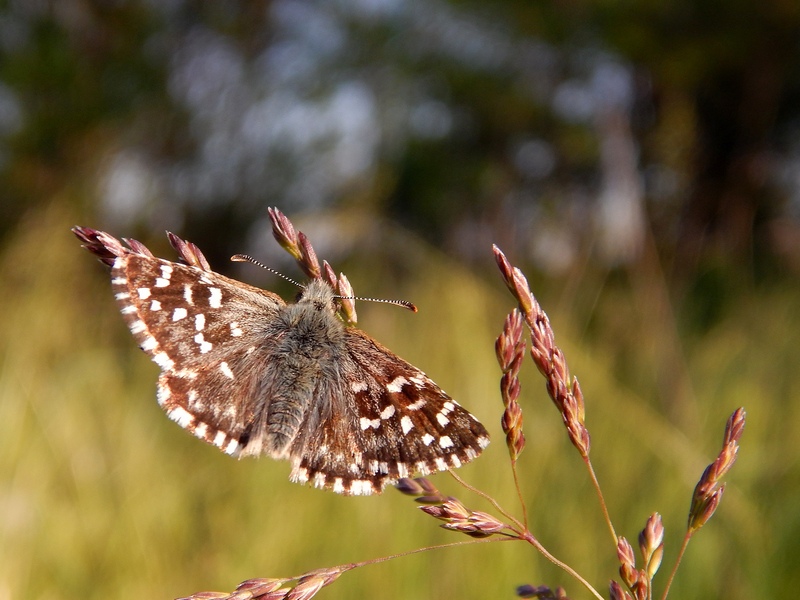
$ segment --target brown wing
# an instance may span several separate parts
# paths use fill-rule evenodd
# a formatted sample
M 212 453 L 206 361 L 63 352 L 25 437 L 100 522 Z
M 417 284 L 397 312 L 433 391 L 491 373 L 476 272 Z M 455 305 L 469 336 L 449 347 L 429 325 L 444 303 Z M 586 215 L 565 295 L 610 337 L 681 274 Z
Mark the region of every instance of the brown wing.
M 332 411 L 329 420 L 312 429 L 295 449 L 292 479 L 347 494 L 363 494 L 380 493 L 387 484 L 416 473 L 425 474 L 458 467 L 478 456 L 489 442 L 488 434 L 481 423 L 449 396 L 421 371 L 396 355 L 359 330 L 346 329 L 346 354 L 340 364 L 341 379 L 336 393 L 342 400 L 331 399 Z

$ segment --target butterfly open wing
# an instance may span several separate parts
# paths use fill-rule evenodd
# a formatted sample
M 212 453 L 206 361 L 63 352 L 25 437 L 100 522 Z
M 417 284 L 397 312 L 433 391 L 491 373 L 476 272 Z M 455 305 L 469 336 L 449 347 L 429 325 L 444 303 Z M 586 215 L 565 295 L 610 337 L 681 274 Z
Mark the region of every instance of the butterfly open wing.
M 233 456 L 238 456 L 245 444 L 257 412 L 258 364 L 263 361 L 262 323 L 275 315 L 286 303 L 276 294 L 233 280 L 211 271 L 200 250 L 172 235 L 171 240 L 183 259 L 193 264 L 178 263 L 154 257 L 145 246 L 134 240 L 126 240 L 127 246 L 107 233 L 77 226 L 73 231 L 86 248 L 111 267 L 112 289 L 124 319 L 138 344 L 161 369 L 157 397 L 160 405 L 170 418 L 195 435 Z
M 131 255 L 117 258 L 112 269 L 112 286 L 126 322 L 139 345 L 162 370 L 158 383 L 158 402 L 170 418 L 195 435 L 236 457 L 246 443 L 249 430 L 259 415 L 258 395 L 259 385 L 258 368 L 265 360 L 262 320 L 267 319 L 285 305 L 279 296 L 238 283 L 216 273 L 202 271 L 196 267 Z
M 387 484 L 415 473 L 426 474 L 460 466 L 476 457 L 489 442 L 485 428 L 420 371 L 359 330 L 347 328 L 336 318 L 333 291 L 320 281 L 314 281 L 305 288 L 305 304 L 286 305 L 279 296 L 213 272 L 198 248 L 170 234 L 170 240 L 187 265 L 157 258 L 141 243 L 126 239 L 127 246 L 108 234 L 88 228 L 74 228 L 75 235 L 112 270 L 112 288 L 125 321 L 140 347 L 159 365 L 158 401 L 168 416 L 190 432 L 233 456 L 266 454 L 292 461 L 292 480 L 347 494 L 380 493 Z
M 343 405 L 332 404 L 341 414 L 333 414 L 329 423 L 314 429 L 297 454 L 298 458 L 291 479 L 333 489 L 340 493 L 360 494 L 379 493 L 387 484 L 416 473 L 424 475 L 460 466 L 478 456 L 489 443 L 489 437 L 483 425 L 449 396 L 422 372 L 362 332 L 352 328 L 346 330 L 346 355 L 342 358 L 343 388 L 340 395 L 352 398 Z

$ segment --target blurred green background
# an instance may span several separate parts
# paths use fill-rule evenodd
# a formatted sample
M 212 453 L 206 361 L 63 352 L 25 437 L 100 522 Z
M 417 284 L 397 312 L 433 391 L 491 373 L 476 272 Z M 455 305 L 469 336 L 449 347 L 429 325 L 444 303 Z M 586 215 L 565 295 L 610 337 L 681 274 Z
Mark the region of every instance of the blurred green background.
M 199 244 L 217 269 L 290 296 L 295 292 L 260 271 L 227 262 L 231 253 L 247 252 L 292 276 L 298 272 L 271 239 L 265 208 L 278 205 L 310 237 L 320 255 L 348 274 L 358 294 L 414 301 L 420 314 L 360 303 L 360 326 L 429 374 L 489 427 L 495 443 L 460 474 L 517 511 L 500 426 L 499 375 L 492 346 L 512 302 L 496 272 L 489 249 L 494 241 L 524 269 L 584 390 L 595 465 L 618 531 L 633 541 L 650 513 L 660 511 L 667 529 L 664 572 L 677 554 L 693 485 L 719 449 L 725 418 L 739 405 L 749 412 L 742 448 L 718 512 L 691 543 L 671 598 L 790 598 L 800 586 L 800 426 L 797 377 L 800 325 L 800 3 L 783 0 L 494 2 L 373 0 L 239 2 L 10 0 L 0 4 L 0 599 L 171 598 L 211 589 L 229 590 L 246 578 L 284 576 L 458 539 L 391 489 L 381 497 L 345 498 L 288 483 L 288 465 L 267 460 L 236 462 L 189 436 L 164 417 L 154 400 L 157 369 L 133 344 L 112 299 L 106 271 L 77 245 L 68 228 L 78 223 L 142 240 L 159 255 L 173 257 L 162 231 L 168 228 Z M 589 483 L 531 362 L 527 362 L 522 399 L 528 445 L 520 465 L 533 533 L 604 593 L 618 566 Z M 578 585 L 522 544 L 489 544 L 407 557 L 351 572 L 320 593 L 321 598 L 510 598 L 521 583 L 564 585 L 572 598 L 588 597 Z M 440 474 L 434 483 L 476 509 L 487 505 Z

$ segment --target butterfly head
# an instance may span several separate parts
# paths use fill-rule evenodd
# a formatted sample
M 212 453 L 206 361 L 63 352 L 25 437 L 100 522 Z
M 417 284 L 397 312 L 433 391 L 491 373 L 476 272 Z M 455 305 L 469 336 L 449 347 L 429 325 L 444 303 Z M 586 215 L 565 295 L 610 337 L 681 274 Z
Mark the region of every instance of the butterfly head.
M 339 306 L 339 297 L 335 295 L 334 291 L 323 279 L 312 279 L 298 294 L 296 300 L 297 304 L 313 307 L 314 311 L 337 313 Z

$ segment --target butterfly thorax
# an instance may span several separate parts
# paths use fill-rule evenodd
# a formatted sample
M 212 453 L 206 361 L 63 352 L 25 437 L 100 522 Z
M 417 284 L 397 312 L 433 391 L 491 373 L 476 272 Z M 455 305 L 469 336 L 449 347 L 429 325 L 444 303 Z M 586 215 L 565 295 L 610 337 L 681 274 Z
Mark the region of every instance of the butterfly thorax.
M 266 412 L 257 426 L 259 430 L 246 449 L 247 454 L 258 446 L 272 456 L 284 456 L 302 433 L 312 429 L 329 416 L 332 393 L 331 383 L 339 381 L 341 375 L 337 359 L 344 351 L 344 326 L 335 313 L 334 294 L 330 287 L 320 280 L 314 280 L 307 286 L 298 302 L 284 307 L 273 325 L 272 359 L 268 367 L 265 379 L 269 401 L 265 404 Z

